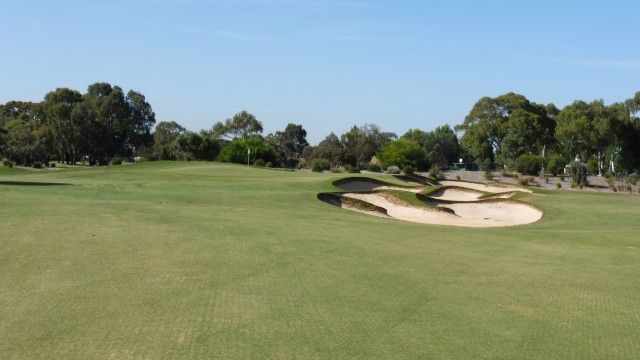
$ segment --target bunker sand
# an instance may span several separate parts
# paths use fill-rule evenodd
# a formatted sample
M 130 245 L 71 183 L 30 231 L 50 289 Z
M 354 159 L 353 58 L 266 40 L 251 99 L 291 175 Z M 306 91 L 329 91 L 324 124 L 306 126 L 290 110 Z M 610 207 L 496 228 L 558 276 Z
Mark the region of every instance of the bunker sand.
M 412 205 L 383 191 L 388 189 L 419 193 L 429 188 L 421 186 L 396 186 L 379 180 L 363 178 L 347 178 L 335 182 L 334 185 L 345 192 L 335 196 L 358 200 L 361 203 L 369 204 L 379 210 L 375 212 L 363 211 L 361 207 L 353 207 L 349 201 L 333 201 L 332 204 L 347 209 L 379 215 L 380 208 L 390 218 L 418 223 L 468 227 L 498 227 L 522 225 L 539 221 L 544 213 L 531 205 L 510 199 L 517 192 L 528 193 L 532 191 L 521 187 L 504 184 L 494 184 L 490 185 L 453 181 L 444 181 L 440 183 L 443 187 L 434 190 L 426 195 L 416 195 L 427 206 Z

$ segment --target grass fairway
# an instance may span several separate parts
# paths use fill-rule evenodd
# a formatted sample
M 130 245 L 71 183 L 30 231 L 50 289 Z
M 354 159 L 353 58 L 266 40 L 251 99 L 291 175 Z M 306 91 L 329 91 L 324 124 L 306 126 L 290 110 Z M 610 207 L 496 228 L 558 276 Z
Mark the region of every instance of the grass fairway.
M 16 169 L 0 170 L 0 359 L 83 359 L 312 358 L 583 359 L 636 359 L 640 351 L 640 195 L 564 191 L 536 193 L 518 197 L 546 211 L 542 220 L 531 225 L 506 228 L 462 228 L 423 225 L 373 217 L 333 207 L 316 199 L 318 192 L 335 191 L 330 182 L 346 175 L 285 172 L 214 163 L 171 163 L 157 162 L 112 167 L 33 172 Z

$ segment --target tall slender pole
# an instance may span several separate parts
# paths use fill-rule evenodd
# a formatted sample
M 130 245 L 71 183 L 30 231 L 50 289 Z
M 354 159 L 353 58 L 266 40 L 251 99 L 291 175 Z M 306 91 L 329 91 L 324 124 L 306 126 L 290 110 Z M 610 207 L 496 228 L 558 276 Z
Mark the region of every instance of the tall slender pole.
M 249 146 L 247 156 L 247 169 L 249 168 L 250 164 L 250 158 L 251 150 Z

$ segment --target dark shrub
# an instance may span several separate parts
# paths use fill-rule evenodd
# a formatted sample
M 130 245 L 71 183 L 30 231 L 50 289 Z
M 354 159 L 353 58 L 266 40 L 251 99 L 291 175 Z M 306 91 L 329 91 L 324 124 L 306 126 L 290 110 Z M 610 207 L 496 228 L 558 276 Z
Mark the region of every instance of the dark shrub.
M 270 168 L 274 167 L 273 166 L 273 163 L 269 161 L 267 163 L 266 161 L 265 167 Z
M 264 159 L 259 158 L 254 161 L 253 165 L 257 167 L 264 167 L 266 163 L 265 163 Z
M 298 167 L 299 162 L 297 159 L 293 158 L 290 157 L 285 160 L 282 165 L 285 168 L 294 169 Z
M 39 169 L 43 168 L 43 164 L 40 162 L 34 162 L 31 166 L 32 168 Z
M 116 156 L 109 161 L 109 165 L 112 166 L 116 165 L 120 165 L 122 164 L 122 160 Z
M 312 159 L 310 163 L 310 167 L 313 172 L 323 172 L 324 170 L 328 170 L 330 169 L 330 165 L 328 161 L 324 159 Z
M 367 168 L 368 171 L 373 172 L 380 172 L 381 170 L 380 166 L 376 164 L 369 164 Z
M 412 175 L 414 172 L 414 168 L 411 166 L 405 166 L 402 171 L 404 175 Z
M 595 157 L 591 157 L 587 162 L 586 164 L 587 170 L 588 173 L 593 174 L 599 174 L 598 163 L 597 159 Z
M 349 173 L 360 173 L 360 169 L 358 167 L 350 165 L 345 165 L 345 171 Z
M 523 154 L 517 158 L 514 162 L 514 168 L 519 172 L 523 174 L 530 175 L 538 175 L 542 169 L 543 159 L 539 156 L 531 154 Z
M 489 181 L 493 180 L 493 172 L 490 170 L 486 170 L 485 173 L 485 179 Z
M 14 162 L 11 160 L 5 158 L 5 159 L 2 160 L 2 163 L 4 167 L 11 167 L 15 166 L 15 162 Z
M 555 154 L 551 154 L 546 160 L 546 170 L 554 176 L 558 176 L 556 175 L 563 173 L 565 167 L 567 162 L 561 155 Z
M 581 188 L 584 186 L 588 185 L 587 177 L 588 175 L 587 167 L 584 163 L 578 162 L 573 162 L 571 165 L 571 173 L 573 180 L 573 184 L 575 184 Z

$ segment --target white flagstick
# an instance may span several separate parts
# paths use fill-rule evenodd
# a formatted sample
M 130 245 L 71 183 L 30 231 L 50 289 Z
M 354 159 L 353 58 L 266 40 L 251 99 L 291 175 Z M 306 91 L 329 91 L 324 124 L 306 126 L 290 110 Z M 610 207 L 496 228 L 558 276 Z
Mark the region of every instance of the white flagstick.
M 250 158 L 251 150 L 249 146 L 248 150 L 247 161 L 247 168 L 249 168 L 250 164 L 249 166 L 250 162 Z

